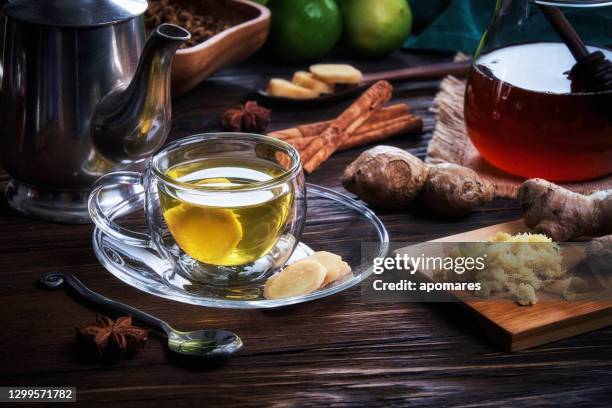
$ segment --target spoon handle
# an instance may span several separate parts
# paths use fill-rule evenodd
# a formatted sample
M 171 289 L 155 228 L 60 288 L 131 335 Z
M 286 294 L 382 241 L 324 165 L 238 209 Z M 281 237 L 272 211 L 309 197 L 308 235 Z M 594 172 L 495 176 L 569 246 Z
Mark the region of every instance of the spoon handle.
M 396 81 L 397 80 L 414 80 L 435 79 L 444 77 L 447 75 L 453 75 L 459 77 L 466 77 L 469 72 L 471 65 L 471 61 L 461 61 L 457 62 L 444 63 L 406 68 L 367 74 L 364 75 L 364 82 L 374 82 L 380 80 Z
M 130 306 L 108 298 L 93 291 L 86 287 L 81 281 L 71 274 L 59 272 L 49 272 L 42 277 L 40 282 L 45 288 L 52 289 L 56 289 L 66 284 L 76 292 L 81 297 L 99 307 L 118 313 L 130 315 L 136 320 L 149 327 L 168 333 L 169 326 L 163 321 L 155 317 Z

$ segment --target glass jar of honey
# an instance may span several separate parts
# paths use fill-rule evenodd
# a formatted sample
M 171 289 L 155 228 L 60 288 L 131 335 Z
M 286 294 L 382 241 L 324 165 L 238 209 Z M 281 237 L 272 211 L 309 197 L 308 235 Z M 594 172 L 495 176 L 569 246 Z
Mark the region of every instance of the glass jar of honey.
M 538 177 L 554 181 L 571 181 L 591 179 L 612 173 L 612 92 L 609 88 L 595 89 L 583 89 L 571 74 L 577 60 L 544 13 L 544 7 L 554 7 L 561 12 L 591 53 L 600 51 L 608 61 L 612 59 L 612 1 L 568 1 L 498 0 L 495 14 L 481 41 L 475 56 L 465 96 L 465 117 L 467 130 L 471 140 L 483 158 L 496 167 L 514 175 L 531 178 Z

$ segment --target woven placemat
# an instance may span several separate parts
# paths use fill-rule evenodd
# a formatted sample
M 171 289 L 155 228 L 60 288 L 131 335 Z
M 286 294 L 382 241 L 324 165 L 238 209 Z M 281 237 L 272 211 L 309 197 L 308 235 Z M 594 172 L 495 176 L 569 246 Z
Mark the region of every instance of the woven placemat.
M 426 162 L 433 164 L 447 162 L 459 164 L 475 170 L 480 176 L 489 180 L 495 184 L 497 196 L 512 198 L 516 197 L 517 192 L 524 179 L 506 173 L 492 166 L 481 157 L 467 135 L 464 119 L 464 97 L 466 82 L 453 77 L 447 77 L 442 82 L 431 109 L 437 115 L 437 122 L 432 139 L 429 144 L 427 152 Z M 559 183 L 563 186 L 574 191 L 587 194 L 599 190 L 604 190 L 612 188 L 612 174 L 599 179 L 581 182 Z

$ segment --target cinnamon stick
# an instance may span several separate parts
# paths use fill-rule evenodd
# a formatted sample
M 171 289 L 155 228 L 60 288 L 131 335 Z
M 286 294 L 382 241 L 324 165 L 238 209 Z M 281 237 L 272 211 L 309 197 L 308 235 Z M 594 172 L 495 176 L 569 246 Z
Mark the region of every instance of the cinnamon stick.
M 286 141 L 308 137 L 312 137 L 320 135 L 334 120 L 326 120 L 328 121 L 317 122 L 298 126 L 294 128 L 280 130 L 269 133 L 268 135 Z M 378 122 L 382 123 L 387 120 L 411 113 L 408 104 L 400 103 L 384 107 L 378 110 L 368 119 L 364 125 L 371 123 Z
M 304 169 L 309 173 L 313 171 L 336 151 L 343 141 L 353 133 L 391 98 L 392 90 L 392 86 L 386 81 L 378 81 L 365 92 L 347 109 L 341 114 L 317 137 L 304 149 L 302 157 L 304 164 Z
M 346 150 L 363 145 L 379 142 L 400 134 L 417 132 L 422 129 L 422 118 L 412 115 L 404 115 L 404 116 L 381 123 L 379 127 L 374 126 L 370 129 L 361 130 L 365 127 L 360 128 L 358 132 L 352 136 L 344 140 L 337 150 L 340 151 Z
M 298 127 L 294 127 L 296 128 L 292 128 L 276 131 L 270 133 L 267 135 L 278 139 L 287 141 L 289 140 L 302 138 L 303 134 Z M 327 122 L 321 122 L 312 125 L 321 125 Z M 327 127 L 327 125 L 324 126 Z
M 309 136 L 311 137 L 306 137 L 290 139 L 284 141 L 292 145 L 297 151 L 301 152 L 311 143 L 316 136 Z
M 365 123 L 350 137 L 344 140 L 337 150 L 338 151 L 347 150 L 359 146 L 379 142 L 400 134 L 417 132 L 422 129 L 422 121 L 420 117 L 409 114 L 405 114 L 397 117 L 382 121 L 374 121 L 373 117 Z M 296 138 L 290 139 L 285 141 L 293 146 L 299 151 L 303 151 L 313 140 L 317 136 L 310 136 L 308 137 Z

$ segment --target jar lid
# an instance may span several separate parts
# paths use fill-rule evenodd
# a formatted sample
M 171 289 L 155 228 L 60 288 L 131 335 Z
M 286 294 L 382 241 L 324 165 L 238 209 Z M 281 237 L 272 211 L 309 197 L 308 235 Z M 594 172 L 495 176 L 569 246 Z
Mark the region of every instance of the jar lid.
M 8 17 L 28 23 L 51 26 L 78 27 L 88 27 L 112 24 L 131 19 L 143 14 L 147 8 L 147 0 L 12 0 L 5 6 L 4 11 Z
M 608 6 L 612 5 L 612 0 L 531 0 L 536 4 L 561 7 L 573 7 L 577 8 L 600 7 Z

